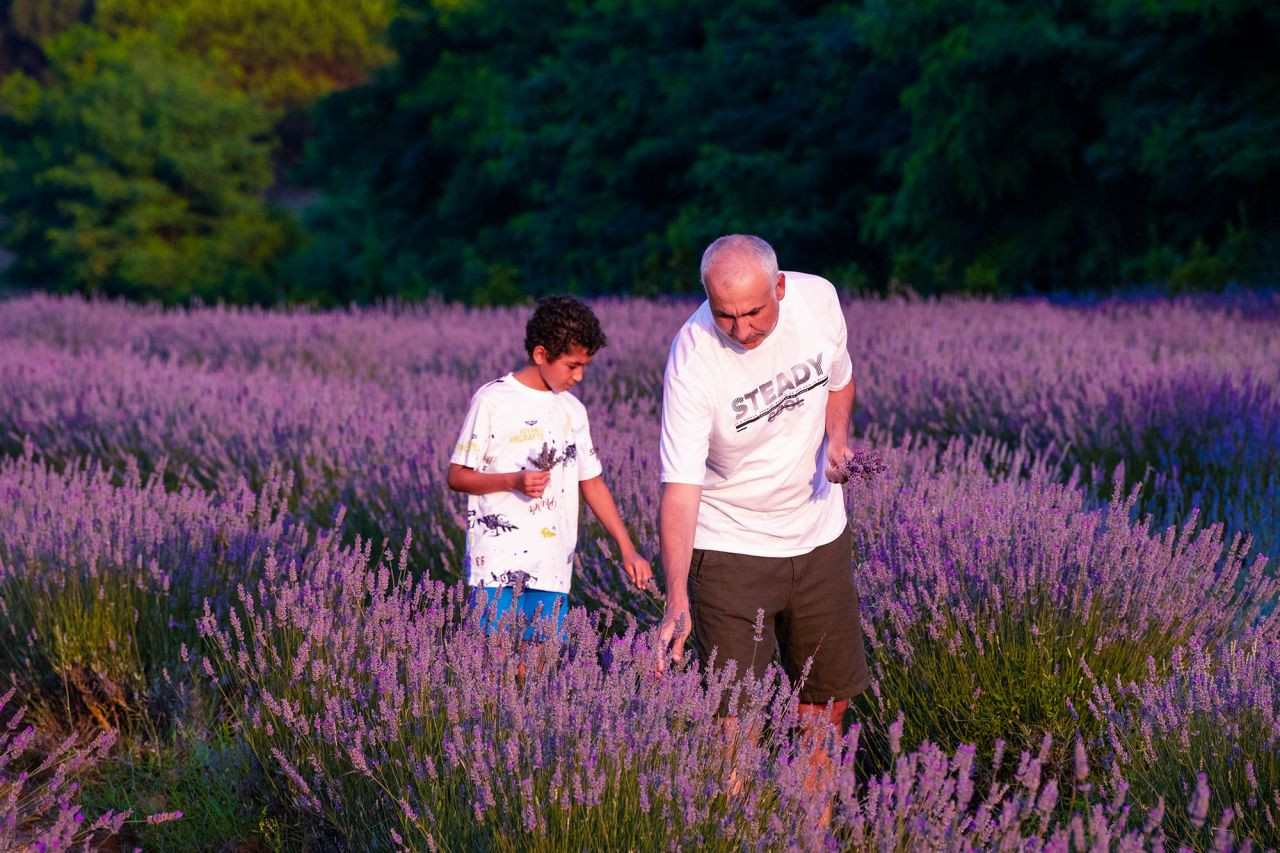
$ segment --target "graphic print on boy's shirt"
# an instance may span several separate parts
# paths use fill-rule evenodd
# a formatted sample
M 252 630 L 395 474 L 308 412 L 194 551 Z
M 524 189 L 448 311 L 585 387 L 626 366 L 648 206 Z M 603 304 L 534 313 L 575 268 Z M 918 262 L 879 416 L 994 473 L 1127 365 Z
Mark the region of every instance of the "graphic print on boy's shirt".
M 518 529 L 506 517 L 500 514 L 493 514 L 477 517 L 474 510 L 468 510 L 468 528 L 472 529 L 478 526 L 486 533 L 491 533 L 495 535 L 500 535 L 504 532 Z

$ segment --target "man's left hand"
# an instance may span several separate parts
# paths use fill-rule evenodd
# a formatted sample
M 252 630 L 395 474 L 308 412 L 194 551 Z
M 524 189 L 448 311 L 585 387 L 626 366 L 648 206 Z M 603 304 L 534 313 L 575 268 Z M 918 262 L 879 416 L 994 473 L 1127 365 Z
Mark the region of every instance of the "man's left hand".
M 827 459 L 828 464 L 825 473 L 826 478 L 829 482 L 841 484 L 847 482 L 848 477 L 841 469 L 846 460 L 852 457 L 852 452 L 847 444 L 838 444 L 831 441 L 828 446 Z

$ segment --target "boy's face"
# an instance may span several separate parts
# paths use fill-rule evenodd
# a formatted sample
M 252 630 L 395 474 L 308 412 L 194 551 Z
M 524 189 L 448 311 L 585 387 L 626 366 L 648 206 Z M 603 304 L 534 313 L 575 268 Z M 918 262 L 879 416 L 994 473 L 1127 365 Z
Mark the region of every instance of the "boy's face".
M 534 363 L 538 368 L 538 373 L 548 390 L 559 392 L 566 391 L 582 380 L 585 366 L 590 363 L 592 357 L 584 346 L 571 344 L 568 351 L 553 360 L 549 360 L 546 348 L 540 345 L 534 348 L 532 355 Z

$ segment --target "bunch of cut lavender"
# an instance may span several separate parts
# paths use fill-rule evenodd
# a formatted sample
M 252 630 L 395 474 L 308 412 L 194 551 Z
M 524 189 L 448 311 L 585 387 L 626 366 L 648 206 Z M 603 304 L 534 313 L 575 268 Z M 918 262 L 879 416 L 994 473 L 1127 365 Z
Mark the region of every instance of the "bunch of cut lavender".
M 870 483 L 887 470 L 887 466 L 879 454 L 873 450 L 865 449 L 851 450 L 851 455 L 836 469 L 846 477 L 848 483 Z
M 551 471 L 560 460 L 556 447 L 550 447 L 544 441 L 541 451 L 530 455 L 529 460 L 537 469 L 544 471 Z

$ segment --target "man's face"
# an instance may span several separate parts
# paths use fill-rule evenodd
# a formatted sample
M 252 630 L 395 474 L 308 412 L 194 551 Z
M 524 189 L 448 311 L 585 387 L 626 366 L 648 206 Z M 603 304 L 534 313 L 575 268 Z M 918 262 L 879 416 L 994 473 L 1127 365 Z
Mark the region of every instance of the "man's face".
M 780 303 L 785 293 L 785 276 L 780 272 L 775 280 L 751 258 L 729 257 L 722 261 L 718 260 L 707 272 L 706 290 L 714 322 L 722 334 L 748 350 L 758 347 L 776 327 L 780 312 Z
M 535 347 L 532 355 L 542 380 L 549 390 L 559 392 L 566 391 L 582 380 L 585 366 L 590 363 L 592 357 L 584 346 L 571 344 L 568 351 L 553 360 L 549 358 L 545 347 L 539 346 Z

